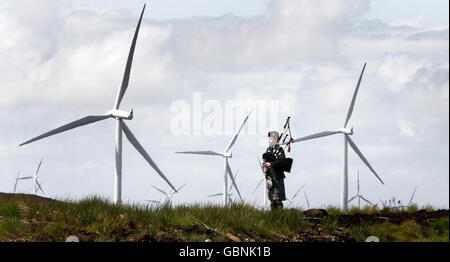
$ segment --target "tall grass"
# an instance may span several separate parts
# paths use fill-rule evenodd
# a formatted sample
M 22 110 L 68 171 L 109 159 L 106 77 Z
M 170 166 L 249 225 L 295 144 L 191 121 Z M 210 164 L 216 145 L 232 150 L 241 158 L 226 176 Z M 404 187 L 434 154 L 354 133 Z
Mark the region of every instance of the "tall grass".
M 186 206 L 173 207 L 169 204 L 159 206 L 153 205 L 114 205 L 105 199 L 95 196 L 86 198 L 78 202 L 68 199 L 64 201 L 44 202 L 26 199 L 12 199 L 4 202 L 0 213 L 0 217 L 19 220 L 21 225 L 25 230 L 25 234 L 12 230 L 10 223 L 2 222 L 2 230 L 0 227 L 0 238 L 14 234 L 18 237 L 30 236 L 39 239 L 45 236 L 53 236 L 49 239 L 59 241 L 64 240 L 68 234 L 80 231 L 92 234 L 104 241 L 114 241 L 116 236 L 124 236 L 123 229 L 132 224 L 134 234 L 141 235 L 146 234 L 159 237 L 179 231 L 186 231 L 189 233 L 180 235 L 180 241 L 200 240 L 199 236 L 217 238 L 223 238 L 220 233 L 244 234 L 250 232 L 268 239 L 275 238 L 278 234 L 289 235 L 309 225 L 303 220 L 301 211 L 293 209 L 276 212 L 261 211 L 249 205 L 233 205 L 228 208 L 210 204 L 197 204 Z M 216 230 L 219 234 L 209 232 L 206 236 L 207 227 Z M 40 232 L 38 236 L 32 232 Z M 201 224 L 207 226 L 202 228 Z
M 377 236 L 381 242 L 449 242 L 449 220 L 447 216 L 436 221 L 432 221 L 429 226 L 423 227 L 411 221 L 404 222 L 399 225 L 390 223 L 386 223 L 371 225 L 362 225 L 353 227 L 348 230 L 353 235 L 357 241 L 364 241 L 369 236 Z
M 216 205 L 199 203 L 188 205 L 173 206 L 169 203 L 162 205 L 147 204 L 115 205 L 103 197 L 92 196 L 79 201 L 75 201 L 67 198 L 62 201 L 39 201 L 35 199 L 24 197 L 18 197 L 6 199 L 0 199 L 0 241 L 64 241 L 68 235 L 78 235 L 85 240 L 96 241 L 137 241 L 143 239 L 165 241 L 204 241 L 208 239 L 215 241 L 230 241 L 230 235 L 236 236 L 242 240 L 251 239 L 258 241 L 280 241 L 281 237 L 291 238 L 300 234 L 305 230 L 315 229 L 318 223 L 304 218 L 301 209 L 287 208 L 277 211 L 264 211 L 247 204 L 234 204 L 227 208 Z M 363 241 L 368 234 L 380 234 L 383 240 L 392 241 L 402 240 L 437 241 L 448 239 L 448 216 L 446 221 L 434 221 L 429 228 L 420 234 L 417 225 L 412 222 L 399 226 L 388 224 L 384 225 L 362 226 L 353 227 L 345 230 L 357 240 Z M 345 214 L 374 214 L 381 211 L 376 206 L 360 209 L 352 209 Z M 320 225 L 332 232 L 342 231 L 333 219 L 329 218 Z M 343 214 L 338 208 L 330 206 L 326 208 L 330 216 Z M 410 212 L 416 209 L 410 207 Z

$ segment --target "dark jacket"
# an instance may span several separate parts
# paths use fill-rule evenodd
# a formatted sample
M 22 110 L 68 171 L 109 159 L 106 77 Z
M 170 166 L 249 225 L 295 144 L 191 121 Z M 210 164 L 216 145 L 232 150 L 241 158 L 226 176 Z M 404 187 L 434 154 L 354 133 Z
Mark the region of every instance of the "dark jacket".
M 263 159 L 267 162 L 271 162 L 271 166 L 269 169 L 270 175 L 276 178 L 283 178 L 284 180 L 285 176 L 283 170 L 285 169 L 286 165 L 290 165 L 289 164 L 286 159 L 284 151 L 278 144 L 277 145 L 268 147 L 265 154 L 263 155 Z M 277 148 L 279 153 L 275 156 L 271 155 L 274 151 L 277 151 Z

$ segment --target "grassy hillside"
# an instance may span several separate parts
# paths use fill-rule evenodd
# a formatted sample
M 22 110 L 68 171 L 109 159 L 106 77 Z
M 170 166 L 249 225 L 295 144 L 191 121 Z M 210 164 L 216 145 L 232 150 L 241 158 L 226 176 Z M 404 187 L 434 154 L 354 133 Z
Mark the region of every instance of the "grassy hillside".
M 260 210 L 248 205 L 236 205 L 226 208 L 212 205 L 166 206 L 116 206 L 103 199 L 96 197 L 88 198 L 78 202 L 70 201 L 59 201 L 27 195 L 15 194 L 0 194 L 0 241 L 64 241 L 70 235 L 77 235 L 81 241 L 198 241 L 320 241 L 364 241 L 368 236 L 375 235 L 382 241 L 449 241 L 449 229 L 448 210 L 418 210 L 412 207 L 409 211 L 379 210 L 375 208 L 360 210 L 354 209 L 344 214 L 331 207 L 326 210 L 311 210 L 287 209 L 273 212 Z

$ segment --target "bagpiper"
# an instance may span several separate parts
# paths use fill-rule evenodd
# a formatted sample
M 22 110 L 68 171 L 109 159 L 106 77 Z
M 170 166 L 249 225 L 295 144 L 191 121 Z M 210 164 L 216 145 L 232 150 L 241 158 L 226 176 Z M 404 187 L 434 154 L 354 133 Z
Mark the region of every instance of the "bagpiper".
M 292 162 L 292 158 L 286 158 L 283 148 L 279 145 L 280 139 L 280 134 L 276 131 L 272 131 L 268 133 L 269 142 L 269 146 L 266 151 L 263 155 L 263 167 L 266 178 L 266 185 L 268 189 L 268 197 L 271 203 L 271 210 L 282 209 L 283 207 L 283 201 L 286 200 L 285 186 L 284 182 L 285 176 L 284 172 L 290 172 Z

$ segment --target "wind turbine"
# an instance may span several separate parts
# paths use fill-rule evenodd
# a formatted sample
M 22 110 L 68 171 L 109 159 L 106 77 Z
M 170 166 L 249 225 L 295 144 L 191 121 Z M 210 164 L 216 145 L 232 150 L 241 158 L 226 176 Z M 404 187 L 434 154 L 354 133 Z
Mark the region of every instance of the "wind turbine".
M 209 198 L 219 196 L 223 196 L 223 193 L 218 193 L 216 194 L 208 195 L 207 198 Z M 228 200 L 230 204 L 233 204 L 233 201 L 231 197 L 232 196 L 234 195 L 232 193 L 228 193 Z
M 341 199 L 340 208 L 343 212 L 348 210 L 348 144 L 367 166 L 383 185 L 384 183 L 373 168 L 365 157 L 361 152 L 354 141 L 350 137 L 353 133 L 353 127 L 347 128 L 348 123 L 352 114 L 356 99 L 357 94 L 360 86 L 361 80 L 367 63 L 365 63 L 360 76 L 349 107 L 343 127 L 336 130 L 329 131 L 325 131 L 317 133 L 296 139 L 292 142 L 297 142 L 323 137 L 338 134 L 343 134 L 344 142 L 342 165 L 341 190 Z
M 417 188 L 417 185 L 414 190 L 412 195 L 408 204 L 408 208 L 412 203 L 413 199 Z
M 374 205 L 374 204 L 365 198 L 364 198 L 362 194 L 360 194 L 360 190 L 359 175 L 359 171 L 357 171 L 357 194 L 350 199 L 349 199 L 348 203 L 349 203 L 355 199 L 358 198 L 358 209 L 362 208 L 360 206 L 361 199 L 366 202 L 370 204 L 370 205 Z
M 260 166 L 262 172 L 263 178 L 259 181 L 257 185 L 253 191 L 254 194 L 255 192 L 262 183 L 266 180 L 265 175 L 264 168 L 258 156 L 259 167 Z M 264 193 L 263 197 L 264 201 L 264 207 L 262 208 L 266 209 L 267 205 L 267 197 L 268 199 L 267 191 L 267 187 L 268 186 L 264 185 Z
M 310 204 L 305 190 L 303 191 L 304 193 L 304 195 L 307 205 L 308 210 L 310 206 Z
M 222 156 L 224 159 L 224 175 L 223 196 L 223 200 L 224 206 L 228 206 L 228 183 L 227 178 L 228 178 L 227 174 L 229 175 L 240 198 L 242 202 L 243 201 L 242 197 L 235 182 L 231 169 L 227 160 L 232 157 L 232 153 L 230 151 L 232 147 L 236 141 L 244 125 L 247 121 L 250 115 L 253 110 L 251 110 L 246 117 L 240 127 L 235 134 L 223 152 L 219 153 L 214 151 L 193 151 L 175 152 L 181 154 L 194 154 L 205 155 Z
M 296 197 L 305 186 L 305 184 L 302 186 L 301 186 L 291 198 L 287 198 L 287 199 L 291 204 L 292 206 L 294 198 Z
M 399 208 L 409 208 L 411 206 L 413 199 L 414 198 L 417 187 L 417 185 L 414 189 L 409 202 L 408 205 L 404 206 L 406 205 L 401 205 L 397 207 Z
M 159 201 L 153 200 L 145 200 L 145 202 L 147 202 L 160 205 L 163 204 Z
M 16 188 L 17 182 L 17 180 L 24 180 L 31 179 L 33 180 L 34 190 L 34 194 L 36 195 L 39 189 L 44 194 L 45 194 L 39 182 L 38 181 L 38 173 L 40 169 L 43 159 L 42 157 L 41 159 L 36 170 L 34 175 L 32 176 L 25 177 L 19 178 L 19 174 L 17 175 L 15 188 L 14 189 L 14 193 Z M 38 185 L 38 189 L 37 187 Z
M 168 192 L 170 193 L 168 193 L 161 189 L 153 185 L 151 185 L 153 188 L 165 195 L 165 198 L 163 202 L 166 203 L 164 202 L 170 201 L 173 196 L 174 193 L 178 193 L 187 183 L 186 183 L 184 184 L 177 189 L 176 190 L 176 191 L 172 189 L 172 190 Z
M 231 204 L 232 200 L 231 202 L 231 197 L 233 194 L 232 195 L 231 191 L 233 188 L 234 184 L 231 184 L 228 191 L 229 192 L 228 195 L 228 199 L 230 202 Z M 209 195 L 207 196 L 208 198 L 218 196 L 223 196 L 223 193 L 217 193 L 215 194 Z M 236 182 L 236 178 L 238 174 L 239 170 L 240 169 L 237 169 L 234 176 L 234 179 Z
M 139 30 L 146 5 L 144 5 L 136 28 L 128 56 L 124 74 L 121 85 L 119 89 L 112 109 L 101 115 L 90 115 L 67 124 L 24 142 L 20 146 L 39 140 L 43 138 L 57 134 L 75 128 L 110 118 L 114 118 L 116 123 L 115 146 L 115 164 L 114 187 L 114 204 L 121 204 L 122 190 L 122 131 L 124 132 L 128 140 L 150 165 L 170 186 L 176 192 L 175 188 L 160 170 L 152 159 L 135 137 L 123 120 L 131 120 L 133 117 L 133 109 L 129 112 L 119 110 L 119 107 L 129 83 L 131 69 L 134 52 Z
M 13 193 L 16 193 L 16 190 L 19 178 L 20 173 L 19 169 L 15 180 L 15 181 Z
M 384 202 L 381 198 L 379 198 L 379 202 L 382 204 L 383 208 L 387 208 L 388 207 L 386 199 Z

